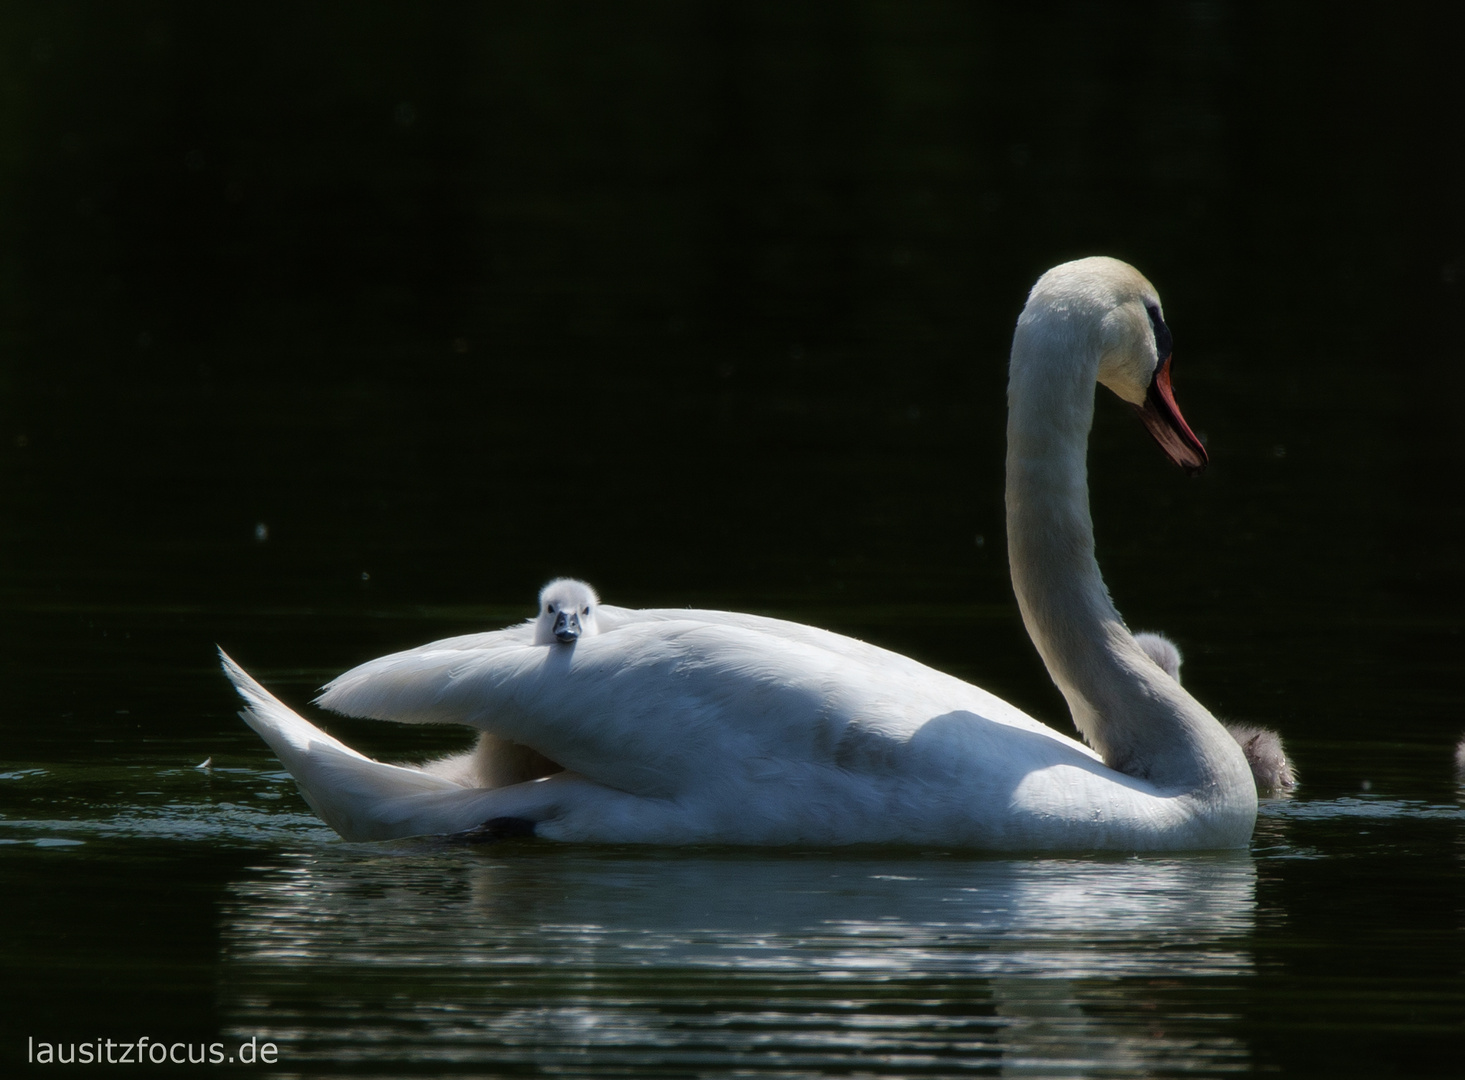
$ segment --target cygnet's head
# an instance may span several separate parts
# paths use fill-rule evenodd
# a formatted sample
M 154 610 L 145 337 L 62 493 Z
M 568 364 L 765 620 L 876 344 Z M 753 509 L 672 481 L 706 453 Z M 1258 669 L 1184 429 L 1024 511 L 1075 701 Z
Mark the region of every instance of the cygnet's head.
M 1134 635 L 1135 641 L 1146 654 L 1173 679 L 1178 683 L 1182 656 L 1177 646 L 1169 639 L 1158 633 L 1142 632 Z
M 1252 770 L 1259 795 L 1271 796 L 1284 794 L 1298 785 L 1296 769 L 1287 755 L 1280 736 L 1273 730 L 1244 724 L 1230 724 L 1225 726 L 1241 748 Z
M 598 632 L 596 619 L 599 603 L 598 597 L 593 588 L 584 582 L 561 577 L 550 582 L 540 590 L 538 612 L 534 622 L 535 628 L 534 640 L 536 644 L 573 643 L 583 636 L 592 636 Z

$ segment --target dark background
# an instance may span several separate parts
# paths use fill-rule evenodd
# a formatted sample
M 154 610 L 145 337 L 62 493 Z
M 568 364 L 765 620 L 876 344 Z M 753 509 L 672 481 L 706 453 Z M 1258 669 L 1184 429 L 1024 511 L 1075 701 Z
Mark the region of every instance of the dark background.
M 403 605 L 453 608 L 453 630 L 519 617 L 548 576 L 583 574 L 613 603 L 755 607 L 872 632 L 860 610 L 908 607 L 884 639 L 1046 710 L 1059 707 L 1011 614 L 1001 510 L 1004 361 L 1012 322 L 1037 274 L 1067 258 L 1104 252 L 1135 262 L 1159 287 L 1176 334 L 1178 396 L 1216 463 L 1199 483 L 1172 474 L 1112 402 L 1101 402 L 1092 475 L 1102 564 L 1131 623 L 1166 629 L 1195 650 L 1272 650 L 1276 666 L 1316 683 L 1337 673 L 1412 685 L 1454 673 L 1459 652 L 1462 225 L 1461 81 L 1451 76 L 1460 17 L 1391 11 L 1387 20 L 1298 5 L 664 4 L 6 4 L 0 125 L 0 599 L 11 679 L 98 644 L 97 620 L 141 620 L 131 654 L 106 647 L 124 681 L 155 665 L 206 672 L 215 639 L 259 662 L 306 664 L 324 676 L 370 652 L 332 621 L 321 647 L 296 647 L 312 614 L 353 618 Z M 290 609 L 289 642 L 231 636 L 241 610 Z M 76 638 L 29 655 L 45 616 Z M 436 623 L 375 633 L 385 647 L 439 631 Z M 191 619 L 178 641 L 160 642 L 159 611 Z M 1266 716 L 1251 686 L 1221 704 Z M 960 628 L 982 612 L 1000 621 L 990 634 Z

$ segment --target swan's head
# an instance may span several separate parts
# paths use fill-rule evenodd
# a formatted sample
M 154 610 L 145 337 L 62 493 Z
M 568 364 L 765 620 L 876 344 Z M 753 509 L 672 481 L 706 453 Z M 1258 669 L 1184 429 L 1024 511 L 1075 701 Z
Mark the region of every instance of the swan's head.
M 599 600 L 593 588 L 585 583 L 574 579 L 562 578 L 549 582 L 540 592 L 534 639 L 536 644 L 573 643 L 582 636 L 592 636 L 598 632 L 597 619 Z
M 1178 411 L 1171 384 L 1172 340 L 1156 290 L 1135 268 L 1109 257 L 1094 257 L 1063 264 L 1045 273 L 1034 286 L 1019 324 L 1019 335 L 1026 325 L 1034 332 L 1040 327 L 1052 334 L 1058 334 L 1098 356 L 1097 381 L 1134 407 L 1151 434 L 1174 463 L 1196 473 L 1208 463 L 1205 448 Z

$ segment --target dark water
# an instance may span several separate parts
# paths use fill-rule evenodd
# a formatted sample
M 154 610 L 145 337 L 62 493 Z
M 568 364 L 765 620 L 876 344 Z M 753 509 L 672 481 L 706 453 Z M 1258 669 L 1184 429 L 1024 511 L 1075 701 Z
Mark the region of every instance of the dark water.
M 13 4 L 0 13 L 0 890 L 6 920 L 0 1055 L 23 1068 L 39 1042 L 276 1043 L 281 1074 L 596 1075 L 1455 1076 L 1465 1046 L 1465 834 L 1451 754 L 1465 728 L 1460 411 L 1465 159 L 1455 17 L 1318 18 L 1297 7 L 922 4 L 330 5 L 159 5 Z M 1130 624 L 1168 631 L 1186 651 L 1186 683 L 1220 715 L 1281 730 L 1304 778 L 1295 798 L 1265 804 L 1250 853 L 1169 858 L 991 859 L 945 852 L 689 852 L 341 844 L 312 817 L 263 745 L 241 724 L 211 651 L 218 642 L 292 703 L 344 668 L 383 651 L 524 618 L 537 586 L 555 573 L 585 575 L 612 603 L 730 607 L 776 613 L 871 639 L 978 682 L 1062 727 L 1062 706 L 1023 635 L 1007 583 L 1001 509 L 1004 356 L 1027 287 L 1047 265 L 1100 251 L 1134 261 L 1159 287 L 1177 340 L 1177 394 L 1214 463 L 1196 482 L 1169 471 L 1121 408 L 1101 400 L 1090 463 L 1099 557 Z M 408 757 L 458 745 L 460 734 L 339 721 L 331 729 L 374 755 Z

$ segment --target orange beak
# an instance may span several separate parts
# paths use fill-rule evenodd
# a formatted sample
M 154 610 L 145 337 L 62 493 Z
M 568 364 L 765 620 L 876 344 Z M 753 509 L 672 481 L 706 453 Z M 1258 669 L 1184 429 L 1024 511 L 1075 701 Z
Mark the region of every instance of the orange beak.
M 1143 405 L 1134 407 L 1150 433 L 1172 461 L 1194 476 L 1205 468 L 1208 458 L 1205 448 L 1183 418 L 1174 399 L 1170 373 L 1172 357 L 1166 356 L 1157 367 Z

